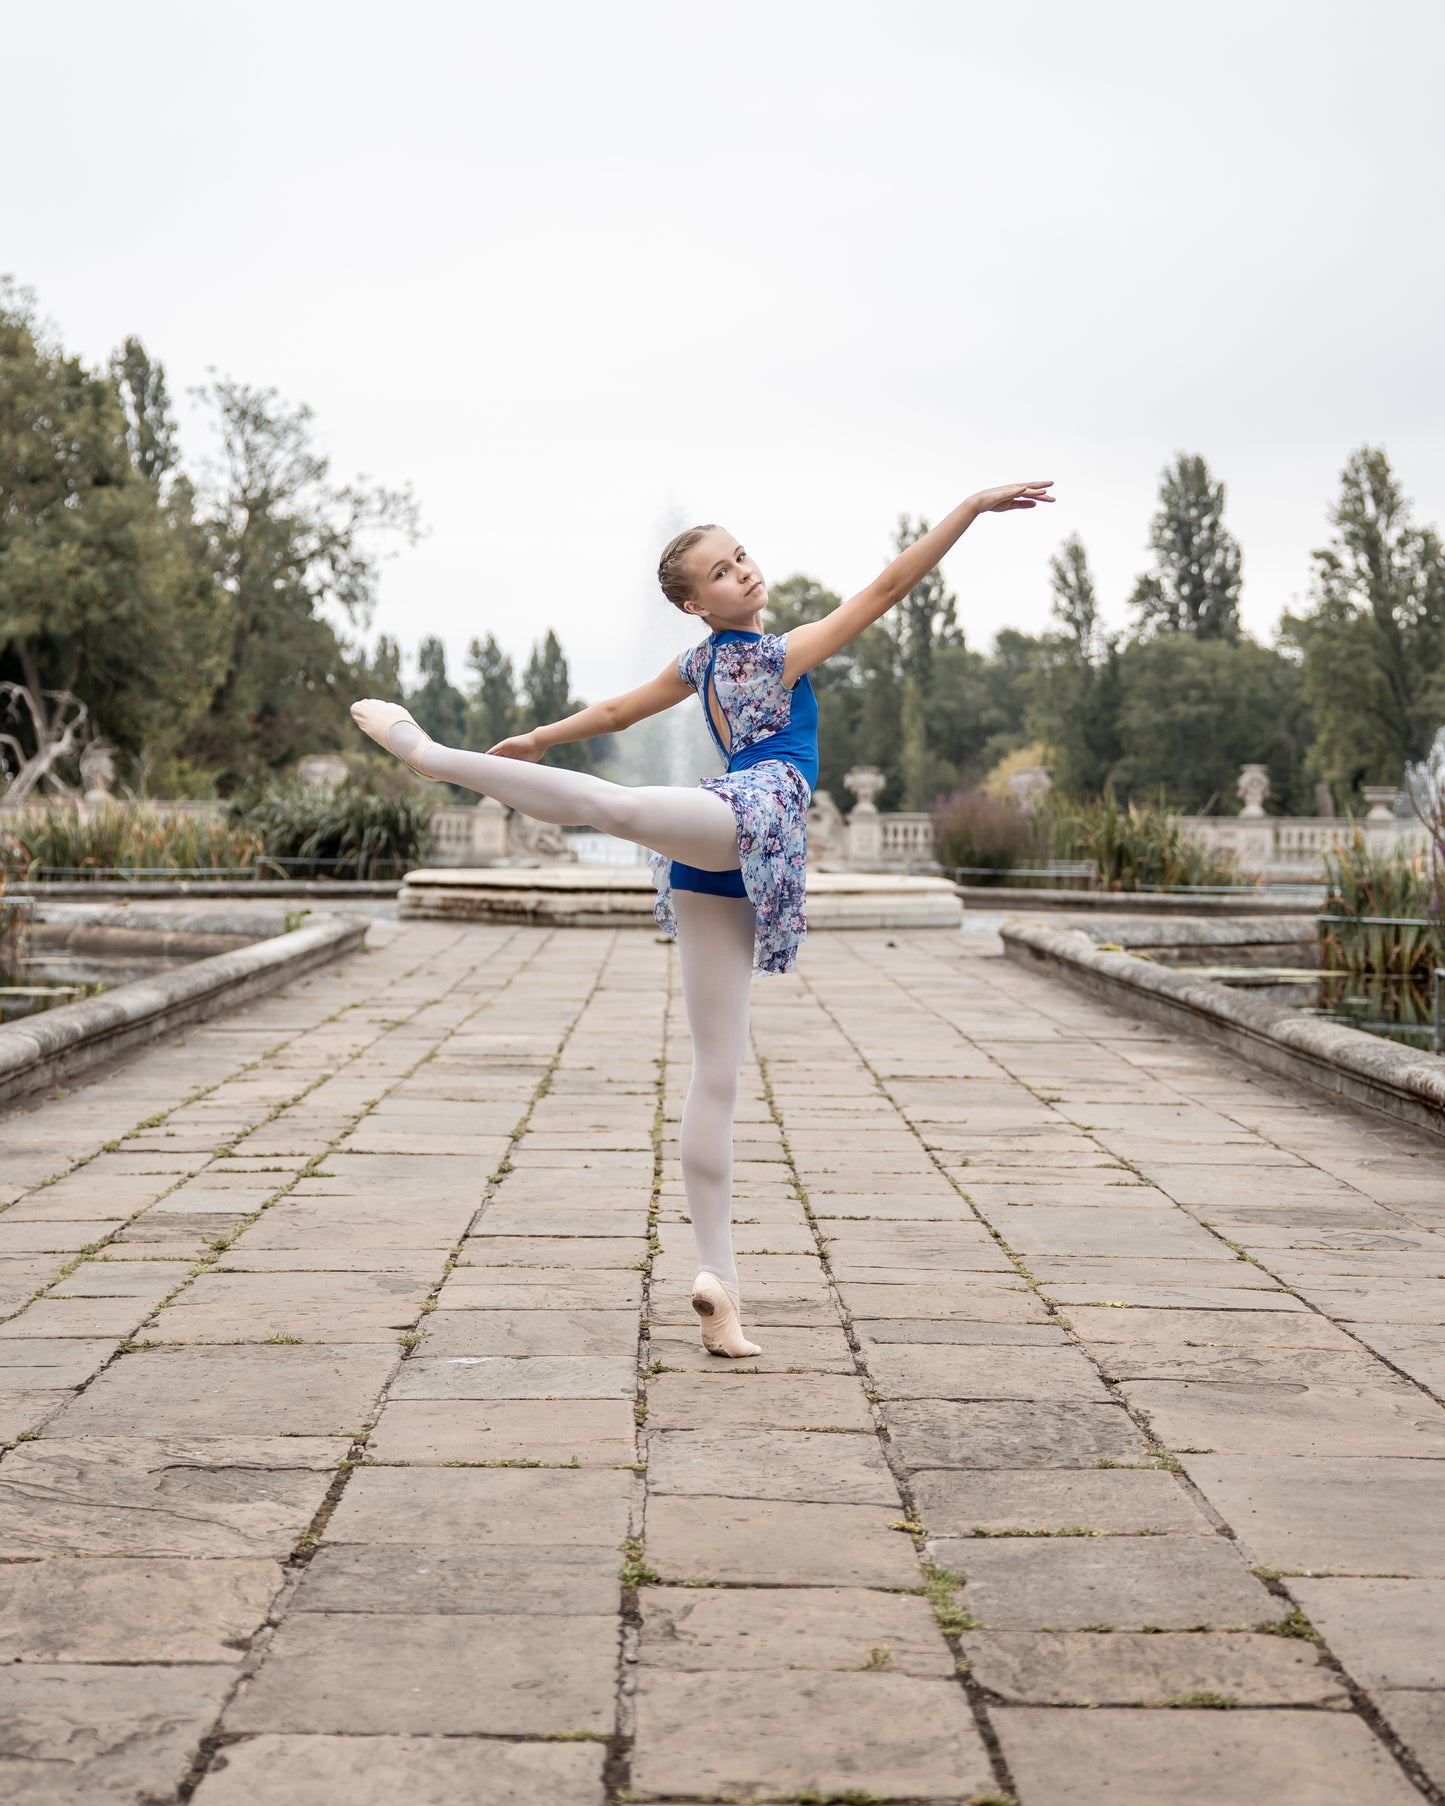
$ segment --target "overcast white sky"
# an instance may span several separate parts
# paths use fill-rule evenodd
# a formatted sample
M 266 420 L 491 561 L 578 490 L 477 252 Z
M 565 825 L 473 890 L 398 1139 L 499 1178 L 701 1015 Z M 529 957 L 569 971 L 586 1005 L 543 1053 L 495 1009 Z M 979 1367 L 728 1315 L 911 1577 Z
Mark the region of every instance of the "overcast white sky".
M 725 6 L 631 0 L 171 3 L 73 0 L 62 10 L 5 0 L 0 267 L 34 289 L 69 347 L 96 361 L 132 331 L 163 361 L 177 395 L 213 368 L 311 404 L 337 475 L 414 483 L 430 535 L 387 567 L 375 625 L 406 645 L 439 632 L 459 669 L 470 636 L 490 630 L 517 655 L 553 624 L 589 698 L 638 682 L 694 632 L 660 600 L 652 576 L 661 542 L 678 526 L 715 518 L 739 534 L 774 579 L 802 569 L 847 592 L 876 573 L 900 509 L 937 516 L 986 482 L 1054 477 L 1057 507 L 979 523 L 946 563 L 971 643 L 1046 623 L 1048 554 L 1068 531 L 1081 532 L 1113 618 L 1139 569 L 1160 466 L 1178 449 L 1203 452 L 1229 486 L 1228 520 L 1245 548 L 1245 623 L 1262 634 L 1303 591 L 1344 457 L 1363 440 L 1385 444 L 1422 519 L 1445 521 L 1445 110 L 1440 101 L 1445 12 L 1437 0 L 1218 0 L 1206 7 L 1044 0 L 1012 8 L 960 0 L 729 0 Z

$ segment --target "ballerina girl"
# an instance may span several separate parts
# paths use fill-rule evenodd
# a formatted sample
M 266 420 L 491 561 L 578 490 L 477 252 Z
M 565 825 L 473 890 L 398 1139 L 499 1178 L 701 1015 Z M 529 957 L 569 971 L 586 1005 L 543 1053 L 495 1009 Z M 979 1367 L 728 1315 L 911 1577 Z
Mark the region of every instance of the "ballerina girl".
M 484 753 L 438 745 L 401 706 L 369 698 L 351 706 L 357 726 L 423 777 L 467 787 L 545 823 L 593 828 L 651 850 L 657 887 L 655 919 L 678 942 L 685 1004 L 695 1054 L 680 1133 L 681 1165 L 699 1258 L 691 1299 L 709 1352 L 739 1358 L 763 1352 L 743 1334 L 732 1232 L 732 1130 L 740 1073 L 747 1048 L 751 973 L 791 971 L 805 928 L 806 813 L 817 774 L 817 706 L 808 673 L 892 609 L 942 558 L 980 515 L 1025 510 L 1053 500 L 1050 481 L 1002 485 L 974 494 L 894 559 L 872 583 L 821 619 L 778 636 L 761 631 L 768 590 L 754 560 L 730 533 L 715 525 L 697 526 L 671 540 L 661 556 L 657 578 L 668 602 L 707 625 L 710 635 L 638 689 L 505 740 Z M 693 787 L 618 785 L 595 776 L 536 764 L 550 747 L 614 733 L 676 705 L 696 692 L 726 771 Z

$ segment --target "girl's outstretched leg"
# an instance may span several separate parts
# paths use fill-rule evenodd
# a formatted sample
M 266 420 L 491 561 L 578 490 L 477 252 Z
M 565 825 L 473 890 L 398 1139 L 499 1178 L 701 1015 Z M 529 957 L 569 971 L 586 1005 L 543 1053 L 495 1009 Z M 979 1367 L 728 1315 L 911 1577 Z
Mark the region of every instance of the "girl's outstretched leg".
M 714 1353 L 741 1357 L 762 1352 L 743 1336 L 738 1310 L 738 1276 L 732 1244 L 733 1122 L 741 1067 L 747 1050 L 755 923 L 753 907 L 747 900 L 686 891 L 673 892 L 685 1002 L 693 1045 L 693 1070 L 681 1120 L 681 1159 L 685 1188 L 698 1248 L 699 1273 L 692 1300 L 701 1317 L 704 1344 Z
M 584 826 L 610 833 L 704 870 L 733 870 L 739 867 L 736 817 L 726 800 L 705 790 L 681 787 L 618 785 L 591 775 L 437 744 L 397 705 L 365 700 L 351 706 L 356 725 L 424 777 L 451 782 L 490 797 L 537 820 L 560 826 Z

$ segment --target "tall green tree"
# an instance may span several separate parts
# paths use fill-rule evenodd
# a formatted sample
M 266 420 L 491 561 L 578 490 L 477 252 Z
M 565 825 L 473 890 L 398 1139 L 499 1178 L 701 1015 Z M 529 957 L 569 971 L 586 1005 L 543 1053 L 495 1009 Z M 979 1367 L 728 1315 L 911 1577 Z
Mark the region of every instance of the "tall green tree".
M 1190 633 L 1200 638 L 1231 640 L 1239 636 L 1238 603 L 1242 579 L 1242 558 L 1239 546 L 1223 524 L 1225 485 L 1211 477 L 1204 457 L 1181 453 L 1161 475 L 1158 509 L 1151 524 L 1149 543 L 1154 555 L 1154 568 L 1137 582 L 1132 599 L 1141 633 Z
M 1445 551 L 1436 528 L 1418 526 L 1383 449 L 1366 446 L 1353 453 L 1342 472 L 1340 494 L 1329 515 L 1335 533 L 1315 555 L 1310 609 L 1283 622 L 1284 635 L 1303 655 L 1305 691 L 1315 713 L 1315 756 L 1326 778 L 1343 796 L 1357 796 L 1361 783 L 1400 783 L 1406 763 L 1424 758 L 1445 718 Z
M 125 418 L 126 434 L 132 467 L 143 479 L 158 486 L 175 467 L 178 460 L 176 426 L 169 398 L 163 366 L 152 360 L 140 338 L 129 337 L 111 359 L 110 372 Z
M 554 631 L 549 628 L 542 640 L 535 643 L 522 677 L 522 691 L 530 726 L 546 724 L 575 713 L 586 705 L 571 694 L 571 681 L 567 660 Z M 598 740 L 569 743 L 551 749 L 547 755 L 551 762 L 575 770 L 590 771 L 608 755 L 610 736 Z
M 410 493 L 362 483 L 337 485 L 313 439 L 310 408 L 285 404 L 275 392 L 220 379 L 198 393 L 213 411 L 221 448 L 220 462 L 199 496 L 210 558 L 224 597 L 225 643 L 221 669 L 206 719 L 193 737 L 198 751 L 228 786 L 263 769 L 285 767 L 302 753 L 343 744 L 351 667 L 342 646 L 338 624 L 365 625 L 374 604 L 383 535 L 417 536 L 417 512 Z
M 1044 637 L 1027 681 L 1029 731 L 1049 747 L 1053 780 L 1064 790 L 1083 795 L 1101 793 L 1120 754 L 1118 734 L 1118 648 L 1113 638 L 1105 633 L 1100 622 L 1096 589 L 1082 540 L 1075 534 L 1066 539 L 1050 561 L 1052 630 Z
M 467 699 L 451 682 L 448 674 L 445 645 L 437 636 L 426 636 L 421 640 L 418 652 L 419 683 L 408 695 L 407 705 L 416 721 L 432 739 L 445 746 L 457 746 L 463 743 L 466 731 Z
M 484 640 L 474 637 L 470 644 L 467 663 L 471 678 L 469 689 L 468 743 L 482 751 L 515 733 L 519 722 L 516 679 L 513 662 L 489 633 Z
M 178 731 L 205 705 L 214 671 L 214 592 L 186 518 L 184 495 L 174 507 L 163 501 L 147 468 L 137 467 L 120 394 L 108 372 L 89 370 L 39 324 L 30 294 L 8 284 L 0 289 L 0 705 L 5 763 L 22 788 L 63 789 L 76 780 L 75 756 L 90 737 L 108 737 L 121 752 L 123 777 L 170 748 Z
M 379 699 L 402 704 L 405 698 L 402 651 L 398 642 L 392 635 L 380 634 L 371 655 L 362 657 L 358 665 L 358 684 L 366 693 Z
M 1314 812 L 1308 775 L 1309 714 L 1299 662 L 1243 636 L 1236 641 L 1200 639 L 1187 633 L 1132 640 L 1118 655 L 1116 676 L 1118 755 L 1107 776 L 1107 787 L 1135 800 L 1165 799 L 1180 809 L 1233 814 L 1239 806 L 1236 790 L 1240 766 L 1248 761 L 1267 764 L 1271 781 L 1270 808 L 1285 813 Z

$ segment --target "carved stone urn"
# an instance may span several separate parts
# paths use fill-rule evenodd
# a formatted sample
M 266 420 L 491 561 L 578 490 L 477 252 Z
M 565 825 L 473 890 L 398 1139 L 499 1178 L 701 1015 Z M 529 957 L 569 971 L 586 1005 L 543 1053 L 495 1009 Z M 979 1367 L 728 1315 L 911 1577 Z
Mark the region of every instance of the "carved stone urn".
M 1265 816 L 1264 802 L 1272 791 L 1267 768 L 1263 763 L 1242 764 L 1237 785 L 1237 793 L 1244 805 L 1240 812 L 1241 819 L 1259 819 Z

